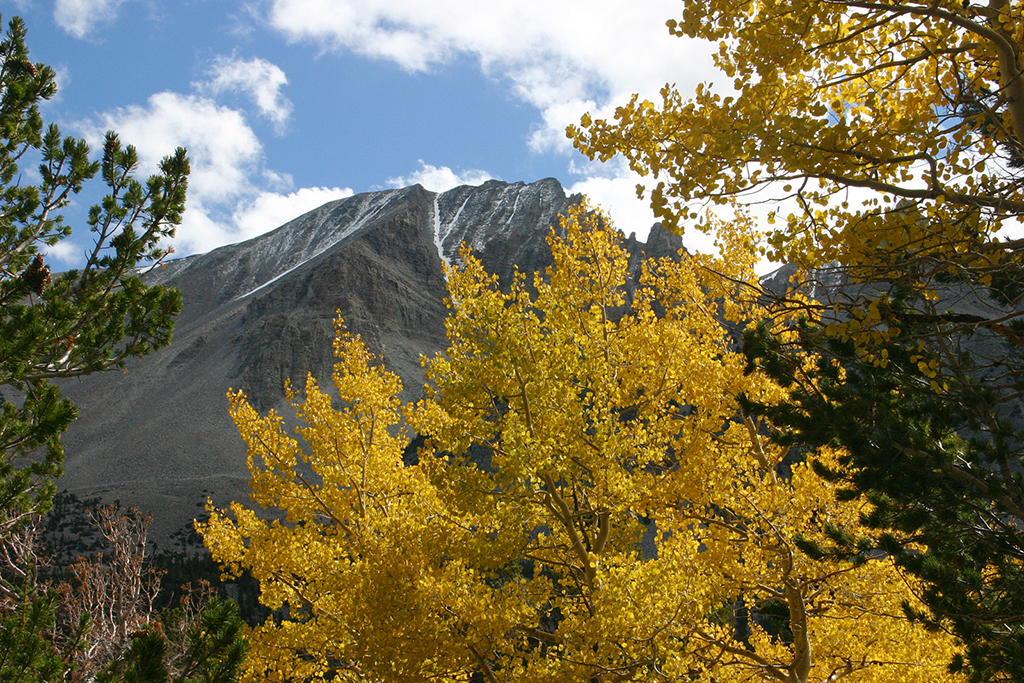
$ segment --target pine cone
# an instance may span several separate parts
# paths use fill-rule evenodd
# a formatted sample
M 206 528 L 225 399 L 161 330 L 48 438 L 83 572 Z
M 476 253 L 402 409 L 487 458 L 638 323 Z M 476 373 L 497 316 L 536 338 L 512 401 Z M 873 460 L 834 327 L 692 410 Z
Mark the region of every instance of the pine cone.
M 52 281 L 49 268 L 45 264 L 42 256 L 37 254 L 33 261 L 23 273 L 21 277 L 26 288 L 40 296 L 45 289 Z

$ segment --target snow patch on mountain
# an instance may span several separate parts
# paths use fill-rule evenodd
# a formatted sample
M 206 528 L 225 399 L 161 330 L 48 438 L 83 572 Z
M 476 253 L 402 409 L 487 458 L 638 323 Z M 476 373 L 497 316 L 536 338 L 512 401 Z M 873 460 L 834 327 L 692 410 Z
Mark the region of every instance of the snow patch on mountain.
M 388 204 L 397 190 L 368 193 L 330 203 L 279 228 L 280 238 L 276 240 L 255 240 L 252 258 L 259 263 L 275 263 L 277 267 L 286 267 L 260 284 L 234 299 L 243 299 L 260 290 L 311 261 L 345 239 L 357 233 L 376 218 L 382 209 Z M 346 221 L 337 221 L 337 209 L 355 200 L 356 215 Z
M 434 243 L 436 247 L 438 255 L 442 262 L 447 266 L 452 266 L 451 262 L 447 257 L 444 252 L 440 214 L 439 202 L 440 194 L 435 194 L 433 199 L 432 210 L 433 233 Z

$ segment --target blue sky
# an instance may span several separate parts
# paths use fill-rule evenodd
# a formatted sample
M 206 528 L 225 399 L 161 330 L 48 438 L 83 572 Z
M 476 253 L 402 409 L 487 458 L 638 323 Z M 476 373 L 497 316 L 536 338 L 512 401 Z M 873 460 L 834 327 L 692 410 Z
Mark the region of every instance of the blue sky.
M 434 192 L 495 178 L 511 182 L 557 177 L 570 192 L 585 192 L 606 209 L 622 230 L 644 236 L 654 217 L 633 192 L 638 179 L 620 163 L 594 164 L 572 150 L 563 129 L 586 112 L 607 117 L 634 92 L 653 100 L 667 81 L 688 93 L 698 82 L 715 80 L 710 46 L 669 36 L 664 22 L 682 12 L 678 0 L 259 0 L 16 0 L 0 2 L 5 22 L 14 13 L 25 18 L 32 57 L 57 69 L 60 94 L 43 108 L 44 118 L 98 146 L 104 131 L 111 128 L 140 150 L 144 174 L 177 145 L 188 147 L 193 163 L 188 209 L 174 245 L 179 254 L 200 252 L 261 234 L 329 200 L 371 190 L 421 183 Z M 72 265 L 89 241 L 81 231 L 51 255 Z M 85 195 L 66 212 L 76 226 L 92 196 Z

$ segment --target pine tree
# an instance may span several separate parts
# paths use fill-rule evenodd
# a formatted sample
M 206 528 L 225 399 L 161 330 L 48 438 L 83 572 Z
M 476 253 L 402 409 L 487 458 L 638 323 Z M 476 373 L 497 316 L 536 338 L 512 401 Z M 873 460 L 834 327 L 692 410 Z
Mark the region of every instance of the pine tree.
M 174 319 L 181 308 L 181 293 L 164 287 L 145 285 L 141 276 L 169 255 L 160 242 L 172 235 L 183 214 L 190 163 L 181 147 L 161 163 L 160 172 L 142 183 L 133 176 L 139 161 L 134 147 L 122 145 L 115 133 L 107 133 L 100 161 L 92 161 L 86 141 L 63 135 L 55 124 L 45 125 L 38 104 L 56 94 L 55 73 L 50 67 L 30 61 L 23 22 L 15 16 L 0 42 L 0 615 L 4 645 L 2 669 L 6 680 L 52 680 L 62 678 L 65 666 L 52 650 L 47 631 L 52 626 L 55 595 L 35 582 L 33 548 L 24 535 L 26 525 L 49 508 L 55 488 L 54 481 L 62 472 L 63 453 L 60 438 L 77 413 L 52 382 L 121 366 L 129 357 L 145 355 L 169 343 Z M 89 213 L 87 224 L 94 237 L 82 267 L 56 275 L 46 260 L 46 251 L 71 234 L 59 211 L 98 173 L 107 187 L 107 195 Z M 38 158 L 38 184 L 25 183 L 20 164 Z
M 194 618 L 190 619 L 183 609 L 177 608 L 165 612 L 159 622 L 146 627 L 134 635 L 131 642 L 122 655 L 108 665 L 96 678 L 97 683 L 234 683 L 238 681 L 248 645 L 242 634 L 244 624 L 237 614 L 235 602 L 214 596 Z
M 859 524 L 836 526 L 827 543 L 803 543 L 804 550 L 821 559 L 855 564 L 871 552 L 884 551 L 909 575 L 921 580 L 920 596 L 928 610 L 904 608 L 908 616 L 936 628 L 949 627 L 965 642 L 965 653 L 953 661 L 954 670 L 967 665 L 973 681 L 1024 679 L 1024 476 L 1020 464 L 1024 431 L 1011 409 L 1024 384 L 1015 372 L 1001 378 L 979 370 L 973 357 L 986 345 L 1008 364 L 1021 364 L 1020 353 L 981 331 L 948 332 L 943 338 L 948 348 L 959 348 L 955 359 L 959 373 L 942 366 L 943 349 L 929 343 L 935 325 L 906 325 L 902 337 L 871 347 L 874 360 L 865 361 L 853 339 L 829 336 L 822 326 L 804 322 L 790 344 L 763 326 L 748 330 L 744 342 L 751 369 L 767 372 L 789 390 L 788 400 L 771 406 L 752 400 L 747 409 L 787 428 L 776 435 L 781 445 L 811 452 L 824 445 L 839 447 L 842 455 L 834 465 L 814 464 L 819 474 L 836 484 L 840 499 L 867 503 Z
M 132 177 L 139 160 L 133 146 L 123 147 L 115 133 L 108 133 L 100 162 L 91 161 L 86 141 L 62 136 L 56 124 L 45 127 L 37 105 L 57 92 L 52 68 L 29 61 L 23 22 L 15 17 L 0 45 L 0 262 L 0 386 L 5 399 L 0 410 L 0 537 L 11 534 L 30 516 L 45 511 L 53 493 L 52 479 L 61 473 L 62 451 L 59 437 L 75 416 L 75 409 L 53 384 L 54 379 L 79 376 L 122 365 L 131 356 L 141 356 L 169 343 L 174 317 L 181 309 L 181 293 L 164 287 L 144 285 L 139 272 L 160 262 L 169 253 L 159 242 L 172 234 L 183 213 L 189 164 L 183 148 L 161 162 L 161 172 L 143 183 Z M 58 211 L 99 172 L 109 192 L 89 213 L 88 225 L 93 234 L 93 245 L 82 267 L 54 276 L 43 253 L 71 233 Z M 38 185 L 24 184 L 19 173 L 19 162 L 34 155 L 40 157 Z

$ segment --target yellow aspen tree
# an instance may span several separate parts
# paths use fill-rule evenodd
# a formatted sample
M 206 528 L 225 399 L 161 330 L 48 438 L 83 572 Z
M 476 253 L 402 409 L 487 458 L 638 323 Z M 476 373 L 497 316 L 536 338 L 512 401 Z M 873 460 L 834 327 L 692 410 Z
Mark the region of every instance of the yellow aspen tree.
M 945 668 L 955 646 L 947 634 L 930 632 L 903 619 L 902 603 L 916 604 L 913 589 L 883 556 L 865 556 L 859 564 L 839 568 L 810 560 L 796 551 L 796 539 L 824 539 L 830 527 L 855 519 L 859 508 L 835 503 L 832 485 L 764 437 L 771 426 L 742 413 L 740 396 L 767 403 L 783 398 L 781 389 L 759 372 L 745 373 L 746 360 L 735 350 L 738 330 L 764 315 L 756 305 L 755 238 L 742 221 L 721 234 L 722 257 L 689 256 L 646 263 L 638 277 L 608 220 L 582 205 L 563 219 L 564 238 L 550 237 L 554 266 L 531 281 L 519 273 L 506 291 L 467 250 L 449 276 L 448 350 L 427 361 L 426 399 L 401 407 L 398 380 L 376 365 L 360 342 L 339 331 L 334 402 L 310 380 L 303 396 L 289 390 L 305 446 L 286 434 L 280 416 L 259 417 L 235 392 L 231 412 L 249 448 L 254 501 L 280 518 L 234 504 L 200 527 L 209 548 L 230 574 L 247 568 L 261 584 L 263 603 L 288 610 L 252 633 L 251 674 L 254 680 L 439 681 L 537 682 L 564 681 L 957 681 Z M 410 428 L 426 438 L 415 464 L 403 465 Z M 817 456 L 826 462 L 837 456 L 823 449 Z
M 522 603 L 513 586 L 493 591 L 460 556 L 469 531 L 445 521 L 451 517 L 421 468 L 403 466 L 402 455 L 409 439 L 400 424 L 400 379 L 378 366 L 359 339 L 345 334 L 339 317 L 335 352 L 339 359 L 332 379 L 343 409 L 334 409 L 331 398 L 310 378 L 302 395 L 285 387 L 302 425 L 298 430 L 308 449 L 286 434 L 279 415 L 258 416 L 239 391 L 229 394 L 231 415 L 248 446 L 253 502 L 281 519 L 265 519 L 237 502 L 230 506 L 234 519 L 215 509 L 201 530 L 211 551 L 230 573 L 244 567 L 260 584 L 262 605 L 288 612 L 285 620 L 271 619 L 252 634 L 248 668 L 254 680 L 293 681 L 343 674 L 342 680 L 412 681 L 445 680 L 473 666 L 474 639 L 497 637 L 484 626 L 516 619 Z M 458 614 L 466 609 L 479 616 L 474 633 L 457 634 L 466 627 Z
M 846 452 L 832 473 L 839 487 L 872 502 L 862 524 L 846 530 L 892 556 L 926 584 L 922 593 L 929 610 L 915 615 L 952 630 L 963 640 L 975 681 L 1024 679 L 1024 424 L 1020 419 L 1024 336 L 1024 4 L 1019 0 L 744 0 L 687 2 L 667 26 L 672 34 L 712 42 L 722 81 L 702 84 L 689 94 L 667 84 L 656 103 L 634 97 L 606 120 L 587 115 L 567 131 L 583 154 L 604 160 L 621 154 L 644 179 L 637 192 L 648 194 L 655 212 L 671 229 L 706 228 L 703 206 L 730 202 L 782 205 L 768 220 L 766 257 L 803 267 L 789 283 L 819 297 L 816 303 L 779 296 L 777 310 L 804 309 L 807 318 L 798 339 L 782 340 L 764 328 L 746 338 L 746 353 L 791 390 L 785 403 L 751 408 L 786 427 L 788 440 L 811 450 L 822 443 L 843 444 Z M 809 385 L 786 368 L 808 352 L 830 357 L 821 366 L 805 373 Z M 839 382 L 829 367 L 838 359 L 847 375 Z
M 586 117 L 568 130 L 577 147 L 590 157 L 606 159 L 621 153 L 638 173 L 654 178 L 648 188 L 655 213 L 673 229 L 704 222 L 698 206 L 738 199 L 792 198 L 796 207 L 771 234 L 769 255 L 777 260 L 814 266 L 832 262 L 871 269 L 875 279 L 910 260 L 928 270 L 953 272 L 983 282 L 1019 269 L 1022 240 L 1001 240 L 997 232 L 1024 217 L 1024 193 L 1020 181 L 1024 134 L 1024 24 L 1021 0 L 870 2 L 858 0 L 712 1 L 686 4 L 681 18 L 667 21 L 670 33 L 717 43 L 715 61 L 726 83 L 700 85 L 692 95 L 666 85 L 659 104 L 634 98 L 616 111 L 614 122 Z

